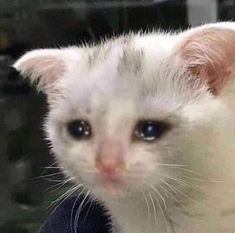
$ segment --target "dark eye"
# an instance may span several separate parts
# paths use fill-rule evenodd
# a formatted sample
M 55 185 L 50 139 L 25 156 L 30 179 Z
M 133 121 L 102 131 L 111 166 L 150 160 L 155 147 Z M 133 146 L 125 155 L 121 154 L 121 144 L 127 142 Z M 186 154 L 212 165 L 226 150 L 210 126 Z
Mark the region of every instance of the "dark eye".
M 153 141 L 160 138 L 164 133 L 170 129 L 170 127 L 169 123 L 164 122 L 160 121 L 145 120 L 138 122 L 135 128 L 134 135 L 137 139 L 147 141 Z
M 76 120 L 69 122 L 67 125 L 67 129 L 68 133 L 74 138 L 77 139 L 82 139 L 89 138 L 91 135 L 91 128 L 88 122 L 84 120 Z

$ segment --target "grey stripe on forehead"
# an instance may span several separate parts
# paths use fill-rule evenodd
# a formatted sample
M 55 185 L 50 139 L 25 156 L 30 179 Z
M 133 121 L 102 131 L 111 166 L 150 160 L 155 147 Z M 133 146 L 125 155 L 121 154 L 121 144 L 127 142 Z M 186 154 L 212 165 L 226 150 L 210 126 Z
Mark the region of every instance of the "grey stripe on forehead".
M 122 54 L 120 57 L 118 65 L 118 71 L 120 75 L 127 74 L 137 75 L 141 72 L 142 66 L 142 62 L 144 57 L 144 53 L 142 49 L 135 48 L 132 42 L 130 40 L 129 42 L 124 44 Z
M 109 42 L 105 43 L 103 43 L 99 45 L 89 48 L 87 53 L 88 55 L 87 59 L 88 63 L 88 66 L 90 69 L 96 66 L 97 64 L 102 62 L 107 59 L 109 52 L 110 54 L 111 48 L 111 43 Z

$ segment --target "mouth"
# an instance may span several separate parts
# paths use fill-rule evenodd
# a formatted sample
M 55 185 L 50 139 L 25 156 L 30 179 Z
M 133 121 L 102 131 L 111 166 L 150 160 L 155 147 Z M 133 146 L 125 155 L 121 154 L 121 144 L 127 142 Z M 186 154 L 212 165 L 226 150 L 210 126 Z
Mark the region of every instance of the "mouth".
M 97 188 L 99 188 L 102 192 L 103 193 L 114 197 L 118 196 L 123 195 L 127 187 L 127 185 L 124 179 L 119 178 L 105 177 L 97 177 L 96 180 Z

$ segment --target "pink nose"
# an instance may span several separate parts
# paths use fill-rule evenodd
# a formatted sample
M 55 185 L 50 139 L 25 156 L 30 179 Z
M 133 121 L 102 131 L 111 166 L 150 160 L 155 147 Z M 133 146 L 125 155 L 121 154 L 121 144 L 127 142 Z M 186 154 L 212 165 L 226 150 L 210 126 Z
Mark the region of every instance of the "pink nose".
M 121 144 L 117 142 L 105 141 L 107 142 L 102 143 L 99 149 L 96 159 L 96 168 L 100 171 L 101 175 L 106 177 L 107 178 L 115 179 L 119 177 L 124 165 L 123 156 L 122 150 L 123 151 Z
M 98 169 L 102 174 L 103 175 L 111 177 L 113 177 L 113 178 L 118 176 L 121 170 L 122 166 L 122 165 L 121 161 L 120 161 L 115 158 L 111 158 L 103 160 L 102 159 L 98 157 L 96 161 L 96 165 Z

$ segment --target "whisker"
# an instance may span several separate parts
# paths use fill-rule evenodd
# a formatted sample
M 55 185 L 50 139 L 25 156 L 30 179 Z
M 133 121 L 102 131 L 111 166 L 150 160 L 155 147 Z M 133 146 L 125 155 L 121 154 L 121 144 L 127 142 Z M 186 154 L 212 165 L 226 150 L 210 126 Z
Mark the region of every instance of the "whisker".
M 70 191 L 67 196 L 66 195 L 64 199 L 63 198 L 59 197 L 58 199 L 60 199 L 55 203 L 57 203 L 62 199 L 63 199 L 59 204 L 55 207 L 54 208 L 51 212 L 50 215 L 54 213 L 58 207 L 62 204 L 76 191 L 81 187 L 76 187 L 78 186 L 75 187 L 71 190 L 67 190 Z M 52 207 L 54 204 L 53 203 L 47 208 L 52 208 Z M 65 195 L 64 193 L 63 196 Z M 77 189 L 74 189 L 75 188 Z
M 76 205 L 76 204 L 80 197 L 83 193 L 85 190 L 85 188 L 83 188 L 79 194 L 77 196 L 72 207 L 70 218 L 70 229 L 72 233 L 73 229 L 73 217 L 74 209 Z
M 157 231 L 158 226 L 157 223 L 157 213 L 155 205 L 152 197 L 150 193 L 148 193 L 150 199 L 152 204 L 154 215 L 155 225 L 156 233 Z
M 172 165 L 168 164 L 170 165 L 163 165 L 166 166 L 168 168 L 176 169 L 186 172 L 191 173 L 197 175 L 201 177 L 202 175 L 201 173 L 190 169 L 184 167 L 188 167 L 185 165 L 183 165 L 179 166 L 181 165 L 176 165 L 176 167 L 173 163 Z M 158 164 L 157 166 L 159 166 Z M 161 167 L 161 164 L 160 165 Z
M 54 185 L 47 189 L 46 190 L 46 191 L 53 192 L 57 191 L 58 190 L 67 184 L 74 179 L 72 178 L 68 178 L 70 179 L 64 180 L 64 181 Z
M 163 194 L 167 197 L 165 198 L 169 198 L 169 195 L 171 194 L 163 185 L 162 186 L 160 182 L 158 185 L 163 191 L 165 193 Z
M 164 205 L 165 211 L 167 208 L 166 202 L 164 198 L 158 190 L 151 184 L 149 184 L 151 188 L 155 191 L 162 201 Z
M 149 204 L 148 200 L 143 190 L 142 189 L 142 193 L 147 207 L 148 217 L 148 227 L 150 225 L 151 221 L 150 207 Z
M 55 161 L 54 160 L 54 164 L 53 162 L 50 166 L 47 166 L 47 168 L 51 168 L 52 167 L 59 162 Z
M 197 201 L 191 198 L 183 192 L 175 187 L 173 188 L 172 186 L 172 190 L 176 190 L 174 191 L 180 194 L 191 201 L 194 202 L 199 203 Z M 167 182 L 166 181 L 166 183 L 167 183 Z M 168 183 L 168 185 L 169 185 L 169 184 Z
M 197 185 L 193 184 L 192 183 L 185 180 L 179 179 L 179 181 L 177 181 L 175 180 L 176 183 L 180 185 L 187 186 L 190 188 L 191 188 L 204 195 L 208 195 L 209 196 L 218 198 L 218 196 L 213 193 L 214 194 L 210 193 L 210 195 L 207 191 L 206 193 L 206 189 L 205 187 L 201 187 Z M 211 183 L 216 183 L 218 182 L 219 183 L 224 181 L 216 181 Z M 204 181 L 202 182 L 207 182 L 208 181 Z M 188 178 L 190 177 L 185 177 Z M 209 180 L 208 182 L 210 183 Z M 176 179 L 178 179 L 177 177 Z M 199 181 L 201 182 L 203 181 Z
M 182 179 L 178 177 L 173 177 L 163 174 L 159 174 L 162 176 L 166 178 L 174 181 L 178 184 L 185 187 L 187 186 L 193 189 L 195 189 L 199 191 L 200 191 L 200 187 L 187 181 Z
M 166 218 L 165 213 L 163 210 L 161 205 L 158 199 L 154 199 L 156 200 L 161 212 L 162 216 L 164 220 L 167 232 L 169 232 L 169 226 Z
M 61 169 L 63 168 L 59 166 L 55 167 L 55 166 L 52 167 L 48 166 L 50 167 L 47 166 L 42 168 L 47 169 Z
M 70 189 L 68 190 L 54 201 L 50 204 L 48 208 L 50 209 L 54 204 L 55 206 L 55 203 L 57 203 L 65 197 L 68 198 L 70 196 L 82 186 L 82 184 L 78 184 L 80 185 L 75 185 Z M 65 196 L 68 195 L 67 197 Z
M 90 210 L 93 204 L 94 204 L 94 200 L 90 198 L 90 204 L 88 208 L 87 212 L 84 218 L 84 223 L 89 215 Z
M 207 190 L 204 188 L 199 186 L 185 180 L 183 180 L 177 177 L 175 178 L 168 176 L 166 176 L 162 174 L 161 175 L 166 177 L 168 179 L 173 180 L 176 184 L 186 187 L 188 187 L 198 192 L 199 192 L 204 195 L 210 195 L 208 196 L 218 197 L 217 195 L 213 194 L 209 194 L 205 192 Z
M 169 184 L 165 181 L 163 179 L 159 178 L 159 179 L 161 183 L 158 184 L 162 189 L 166 190 L 174 201 L 176 201 L 176 203 L 180 204 L 181 206 L 181 204 L 178 199 L 174 198 L 176 197 L 170 192 L 171 189 L 171 192 L 172 190 L 175 194 L 175 192 L 171 186 L 169 185 L 171 184 Z M 166 188 L 162 185 L 160 184 L 162 183 L 166 185 L 170 190 L 169 190 L 167 190 L 167 188 Z
M 62 181 L 58 183 L 53 185 L 45 190 L 48 192 L 53 192 L 53 189 L 64 184 L 66 181 Z
M 162 163 L 158 163 L 157 166 L 162 166 L 173 167 L 177 167 L 175 168 L 180 167 L 186 167 L 186 165 L 180 164 L 170 164 L 164 163 L 166 164 Z
M 77 227 L 79 218 L 83 207 L 83 205 L 87 197 L 89 196 L 90 192 L 91 191 L 87 191 L 87 193 L 84 198 L 79 207 L 76 213 L 74 224 L 74 227 L 75 233 L 77 233 Z
M 163 179 L 159 178 L 159 180 L 169 188 L 175 195 L 179 195 L 176 189 L 169 184 L 168 182 Z M 183 207 L 181 202 L 178 200 L 173 196 L 171 197 L 179 204 L 180 204 L 181 207 Z
M 61 170 L 60 172 L 58 172 L 46 175 L 42 175 L 37 177 L 32 178 L 33 180 L 38 179 L 45 178 L 58 175 L 60 174 L 64 174 L 63 173 Z
M 59 182 L 63 182 L 65 180 L 63 179 L 54 179 L 46 178 L 44 179 L 51 182 L 56 182 L 54 183 L 58 182 L 57 183 Z
M 187 172 L 197 175 L 201 177 L 203 175 L 201 173 L 187 168 L 178 168 L 180 167 L 176 168 L 177 169 Z
M 198 178 L 187 176 L 185 175 L 181 175 L 184 177 L 192 180 L 195 181 L 209 183 L 223 183 L 223 181 L 221 180 L 210 180 Z

